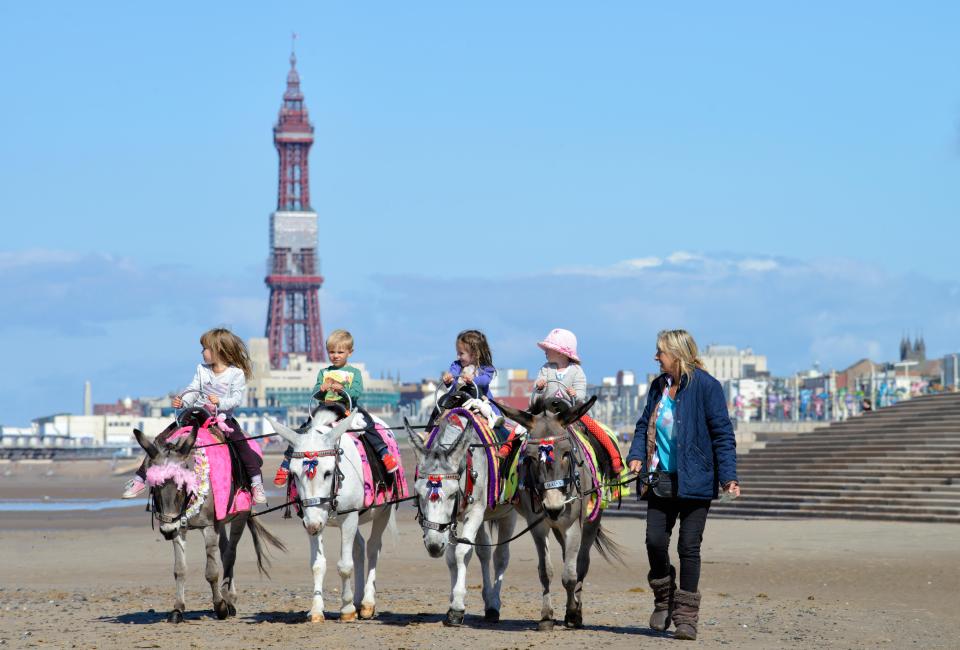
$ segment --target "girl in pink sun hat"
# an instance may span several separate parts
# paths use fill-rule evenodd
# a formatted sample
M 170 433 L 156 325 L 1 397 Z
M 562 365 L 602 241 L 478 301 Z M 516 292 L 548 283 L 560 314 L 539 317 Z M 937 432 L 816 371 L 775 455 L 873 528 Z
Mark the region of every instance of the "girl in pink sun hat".
M 574 333 L 566 329 L 554 328 L 545 338 L 536 345 L 545 351 L 546 361 L 540 369 L 531 398 L 531 404 L 539 398 L 553 396 L 578 403 L 583 402 L 586 398 L 587 381 L 577 351 L 577 339 Z M 617 445 L 596 421 L 585 414 L 581 417 L 580 421 L 591 435 L 603 446 L 610 458 L 614 475 L 619 475 L 623 469 L 622 456 Z
M 546 362 L 540 369 L 535 385 L 536 389 L 531 400 L 543 396 L 542 391 L 546 390 L 549 395 L 581 402 L 585 400 L 587 383 L 585 374 L 580 365 L 580 359 L 577 353 L 577 339 L 574 333 L 565 329 L 555 328 L 537 345 L 545 352 Z

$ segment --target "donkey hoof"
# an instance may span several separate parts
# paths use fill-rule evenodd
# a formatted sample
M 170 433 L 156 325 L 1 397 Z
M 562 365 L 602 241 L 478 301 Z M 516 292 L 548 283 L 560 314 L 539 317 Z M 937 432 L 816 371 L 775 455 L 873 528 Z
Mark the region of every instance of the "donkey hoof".
M 443 622 L 445 626 L 457 627 L 462 625 L 465 613 L 465 611 L 461 610 L 449 609 Z
M 488 623 L 499 623 L 500 619 L 500 614 L 499 610 L 491 608 L 486 608 L 484 616 L 484 621 Z
M 221 602 L 214 605 L 214 609 L 216 616 L 220 620 L 225 620 L 229 615 L 229 606 L 225 602 L 221 601 Z
M 367 620 L 374 618 L 375 614 L 375 605 L 369 604 L 361 603 L 361 607 L 359 611 L 359 615 L 360 619 Z
M 233 617 L 237 616 L 237 610 L 235 606 L 231 603 L 232 604 L 228 604 L 228 616 Z
M 323 623 L 325 620 L 324 615 L 321 611 L 320 613 L 309 614 L 309 619 L 311 623 Z
M 555 623 L 553 619 L 544 619 L 539 621 L 537 629 L 541 632 L 549 632 L 553 631 Z
M 348 612 L 341 613 L 339 620 L 341 622 L 351 622 L 357 620 L 357 614 L 356 610 Z
M 179 610 L 174 610 L 170 612 L 167 618 L 167 622 L 177 624 L 181 623 L 183 620 L 183 612 Z
M 573 628 L 578 629 L 583 627 L 582 616 L 582 612 L 578 610 L 574 612 L 568 612 L 565 617 L 564 621 L 564 625 L 568 628 Z

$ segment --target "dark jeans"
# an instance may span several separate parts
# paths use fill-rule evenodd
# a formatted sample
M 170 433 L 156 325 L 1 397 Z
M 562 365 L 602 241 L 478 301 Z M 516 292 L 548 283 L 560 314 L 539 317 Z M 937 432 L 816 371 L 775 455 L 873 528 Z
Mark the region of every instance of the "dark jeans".
M 357 411 L 365 418 L 364 435 L 371 444 L 374 450 L 381 458 L 388 453 L 388 448 L 381 435 L 375 426 L 373 418 L 366 410 L 358 406 Z
M 227 439 L 235 441 L 232 446 L 236 451 L 241 463 L 246 471 L 248 480 L 253 477 L 261 474 L 262 459 L 250 446 L 237 421 L 232 417 L 228 417 L 225 422 L 234 430 L 230 432 L 222 431 Z M 177 430 L 176 425 L 169 427 L 156 437 L 154 444 L 159 447 Z M 142 463 L 136 474 L 142 480 L 146 480 L 146 458 Z
M 700 550 L 703 533 L 710 505 L 710 500 L 683 499 L 679 498 L 664 499 L 650 493 L 648 503 L 646 537 L 646 544 L 652 580 L 669 576 L 670 560 L 668 550 L 672 532 L 678 516 L 680 520 L 679 537 L 677 547 L 680 561 L 679 586 L 683 591 L 697 592 L 701 565 Z

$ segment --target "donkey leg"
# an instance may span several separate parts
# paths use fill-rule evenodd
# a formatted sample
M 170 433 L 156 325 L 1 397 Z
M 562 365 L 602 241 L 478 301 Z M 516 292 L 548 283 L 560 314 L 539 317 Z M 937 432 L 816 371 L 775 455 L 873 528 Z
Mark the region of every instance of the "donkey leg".
M 364 592 L 364 579 L 365 575 L 364 571 L 366 550 L 367 546 L 362 532 L 358 530 L 357 534 L 355 535 L 352 549 L 354 570 L 353 569 L 354 581 L 354 605 L 358 610 L 361 605 L 361 598 Z
M 576 582 L 574 592 L 575 605 L 573 613 L 568 611 L 569 618 L 574 627 L 582 627 L 582 591 L 584 582 L 590 566 L 590 553 L 600 528 L 600 521 L 599 516 L 596 521 L 588 523 L 584 526 L 576 560 Z
M 219 543 L 220 535 L 219 528 L 216 524 L 207 526 L 202 529 L 205 543 L 206 557 L 205 577 L 209 584 L 211 589 L 213 605 L 217 618 L 222 620 L 228 617 L 228 606 L 221 593 L 220 584 L 222 570 Z
M 553 609 L 550 589 L 554 572 L 550 553 L 548 533 L 550 528 L 542 522 L 531 531 L 538 556 L 538 572 L 543 590 L 541 614 L 541 619 L 538 625 L 538 631 L 552 631 L 554 627 Z
M 221 584 L 221 589 L 228 608 L 228 616 L 235 616 L 237 612 L 236 608 L 237 600 L 237 590 L 234 569 L 235 571 L 236 550 L 246 527 L 246 518 L 239 517 L 230 523 L 229 536 L 222 529 L 220 536 L 221 563 L 223 567 L 223 576 Z
M 186 531 L 182 530 L 172 541 L 174 549 L 174 575 L 176 586 L 176 595 L 174 607 L 168 617 L 167 621 L 171 623 L 181 623 L 183 620 L 183 614 L 185 610 L 185 586 L 187 567 L 185 545 L 185 537 Z
M 323 552 L 322 539 L 320 535 L 308 535 L 310 544 L 311 556 L 310 564 L 314 579 L 314 589 L 311 609 L 309 613 L 309 618 L 312 623 L 324 623 L 323 582 L 326 569 L 326 559 Z
M 450 606 L 444 624 L 455 626 L 462 624 L 465 610 L 466 584 L 467 567 L 473 547 L 468 544 L 456 543 L 448 545 L 447 554 L 447 563 L 451 570 L 451 580 L 452 584 Z M 467 513 L 463 527 L 463 538 L 472 542 L 476 539 L 477 533 L 483 521 L 484 509 L 482 504 Z
M 485 619 L 487 618 L 487 614 L 490 610 L 492 599 L 493 581 L 491 577 L 492 569 L 491 564 L 492 550 L 489 546 L 491 539 L 490 534 L 488 529 L 490 524 L 485 522 L 478 530 L 476 540 L 478 544 L 475 548 L 476 556 L 480 567 L 482 582 L 482 596 L 485 608 Z
M 565 530 L 564 559 L 564 565 L 562 575 L 562 582 L 567 593 L 566 612 L 564 622 L 565 626 L 576 628 L 582 627 L 582 615 L 580 609 L 580 592 L 582 585 L 578 580 L 577 569 L 578 559 L 581 547 L 582 537 L 582 529 L 577 525 L 571 525 Z
M 367 565 L 367 570 L 360 610 L 360 619 L 370 619 L 375 615 L 376 587 L 376 571 L 382 546 L 384 532 L 394 514 L 392 508 L 385 508 L 373 519 L 370 535 L 366 545 Z
M 354 603 L 354 589 L 353 580 L 354 570 L 353 553 L 354 539 L 359 534 L 358 527 L 358 513 L 351 513 L 345 517 L 341 525 L 341 542 L 340 557 L 337 565 L 342 584 L 341 589 L 341 622 L 348 622 L 356 619 L 356 607 Z
M 491 600 L 487 601 L 485 617 L 488 622 L 499 622 L 501 606 L 502 606 L 501 597 L 504 577 L 510 558 L 509 544 L 505 542 L 512 537 L 516 522 L 516 513 L 511 513 L 505 518 L 500 519 L 497 524 L 498 533 L 497 537 L 498 545 L 493 552 L 494 579 Z

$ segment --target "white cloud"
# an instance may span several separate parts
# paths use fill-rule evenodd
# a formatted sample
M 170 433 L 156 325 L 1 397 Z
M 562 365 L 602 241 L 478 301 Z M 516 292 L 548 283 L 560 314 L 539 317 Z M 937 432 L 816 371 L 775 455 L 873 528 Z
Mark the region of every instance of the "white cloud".
M 741 271 L 751 272 L 760 272 L 771 271 L 777 269 L 778 265 L 776 261 L 769 259 L 746 259 L 739 262 L 738 266 Z

